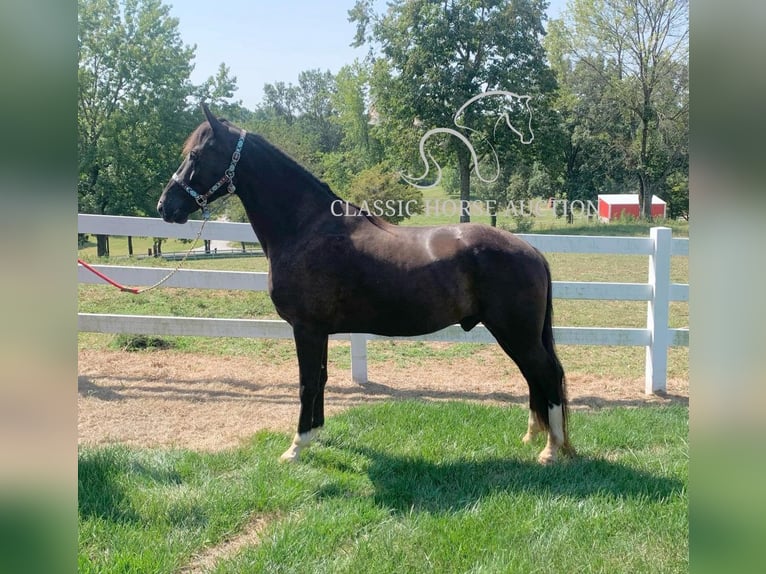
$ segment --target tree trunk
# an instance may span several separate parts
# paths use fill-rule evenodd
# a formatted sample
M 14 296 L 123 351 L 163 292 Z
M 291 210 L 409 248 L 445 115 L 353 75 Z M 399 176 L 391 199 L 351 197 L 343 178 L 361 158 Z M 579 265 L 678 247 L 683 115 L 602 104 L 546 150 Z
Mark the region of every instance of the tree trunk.
M 652 199 L 651 188 L 647 181 L 644 173 L 639 173 L 639 205 L 641 218 L 649 221 L 652 219 L 651 210 L 651 203 Z
M 461 223 L 470 222 L 470 172 L 471 168 L 470 161 L 470 154 L 462 144 L 457 149 L 458 164 L 460 179 L 460 192 L 461 212 L 459 222 Z
M 641 218 L 650 221 L 651 219 L 651 191 L 652 187 L 647 180 L 648 147 L 649 135 L 649 126 L 651 114 L 651 103 L 648 95 L 645 90 L 642 123 L 639 175 L 639 203 Z
M 128 242 L 128 255 L 132 257 L 133 255 L 133 249 L 132 236 L 128 236 L 127 240 Z
M 97 256 L 102 257 L 107 257 L 110 255 L 109 250 L 109 235 L 96 235 L 97 243 Z

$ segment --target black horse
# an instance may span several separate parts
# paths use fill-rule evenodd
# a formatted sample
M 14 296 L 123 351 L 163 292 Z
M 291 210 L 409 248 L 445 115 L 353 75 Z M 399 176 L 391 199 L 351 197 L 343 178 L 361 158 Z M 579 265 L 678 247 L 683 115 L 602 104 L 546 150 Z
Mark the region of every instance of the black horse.
M 388 223 L 337 197 L 329 187 L 265 140 L 216 117 L 203 105 L 206 120 L 190 135 L 184 147 L 185 159 L 164 189 L 157 209 L 166 222 L 184 223 L 193 212 L 228 192 L 238 195 L 269 262 L 269 291 L 278 314 L 293 327 L 300 374 L 300 412 L 296 436 L 282 460 L 296 460 L 324 423 L 324 389 L 327 378 L 327 346 L 329 333 L 363 332 L 390 336 L 411 336 L 430 333 L 458 322 L 467 332 L 481 321 L 522 371 L 530 390 L 528 431 L 522 440 L 529 442 L 537 432 L 547 431 L 547 444 L 538 457 L 541 464 L 555 461 L 558 450 L 573 454 L 567 434 L 567 403 L 563 369 L 555 352 L 552 331 L 551 279 L 548 264 L 540 252 L 508 232 L 475 223 L 428 227 L 399 227 Z

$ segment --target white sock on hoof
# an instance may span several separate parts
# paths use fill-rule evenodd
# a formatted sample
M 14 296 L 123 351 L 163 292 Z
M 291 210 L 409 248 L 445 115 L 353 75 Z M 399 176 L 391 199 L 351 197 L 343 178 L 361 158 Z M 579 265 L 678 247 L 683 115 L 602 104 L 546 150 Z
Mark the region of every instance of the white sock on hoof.
M 556 461 L 558 449 L 564 444 L 563 419 L 562 405 L 553 405 L 549 407 L 549 420 L 548 439 L 545 447 L 538 457 L 539 464 L 550 464 Z
M 528 426 L 527 431 L 523 438 L 522 437 L 522 442 L 526 444 L 530 443 L 541 430 L 534 412 L 530 408 L 528 419 Z
M 547 444 L 543 451 L 539 454 L 538 458 L 538 462 L 543 465 L 551 464 L 555 462 L 556 458 L 555 450 L 550 447 L 550 444 Z
M 563 426 L 564 428 L 562 405 L 549 406 L 549 434 L 556 449 L 557 448 L 564 444 L 564 433 Z
M 316 434 L 316 429 L 312 429 L 312 431 L 300 434 L 296 434 L 290 447 L 286 452 L 281 455 L 280 460 L 283 462 L 296 462 L 299 458 L 301 450 L 309 445 Z

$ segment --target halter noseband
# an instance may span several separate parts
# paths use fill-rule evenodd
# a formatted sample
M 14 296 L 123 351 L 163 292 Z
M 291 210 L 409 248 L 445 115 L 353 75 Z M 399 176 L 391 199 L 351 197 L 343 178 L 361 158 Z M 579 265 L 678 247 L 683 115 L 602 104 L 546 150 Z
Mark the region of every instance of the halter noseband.
M 232 156 L 231 162 L 221 178 L 204 194 L 200 194 L 180 178 L 177 173 L 173 174 L 172 179 L 184 189 L 196 202 L 202 210 L 203 219 L 208 219 L 210 216 L 210 212 L 207 207 L 208 200 L 224 183 L 228 183 L 226 191 L 230 194 L 234 194 L 236 190 L 233 180 L 237 164 L 240 159 L 242 150 L 247 133 L 245 129 L 241 129 L 239 138 Z

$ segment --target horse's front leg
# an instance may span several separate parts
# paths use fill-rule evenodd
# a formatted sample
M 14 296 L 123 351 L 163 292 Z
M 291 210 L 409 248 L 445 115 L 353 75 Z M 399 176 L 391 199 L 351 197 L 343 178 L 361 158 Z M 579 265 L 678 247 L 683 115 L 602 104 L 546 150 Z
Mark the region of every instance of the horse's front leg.
M 298 460 L 301 450 L 310 444 L 317 431 L 324 423 L 323 390 L 326 379 L 326 360 L 328 336 L 308 327 L 297 325 L 293 328 L 299 366 L 300 386 L 300 398 L 301 404 L 297 432 L 290 447 L 281 457 L 282 461 L 292 462 Z
M 314 434 L 320 430 L 324 425 L 324 393 L 328 377 L 327 364 L 328 342 L 328 338 L 326 335 L 324 339 L 323 351 L 320 369 L 318 392 L 314 402 L 312 421 L 312 428 L 311 432 Z

